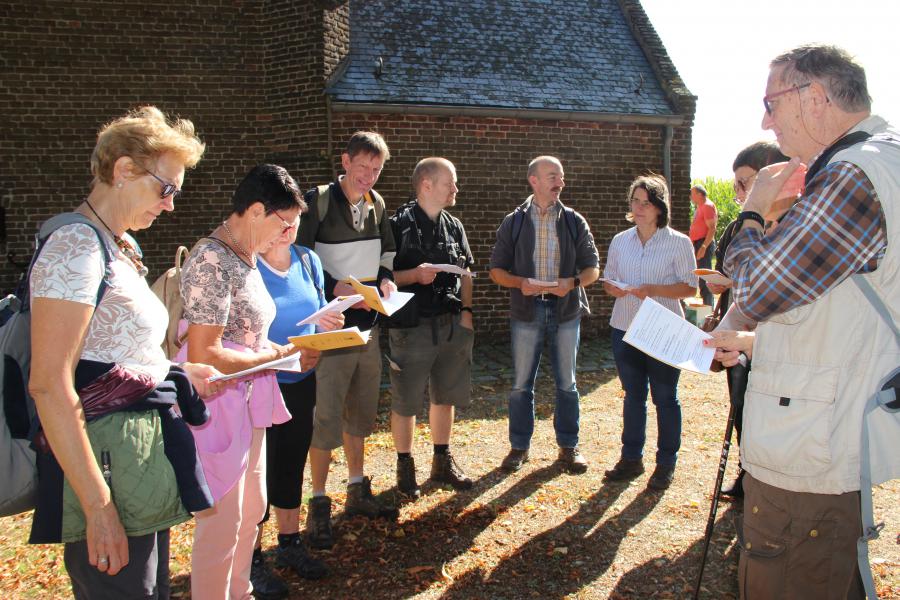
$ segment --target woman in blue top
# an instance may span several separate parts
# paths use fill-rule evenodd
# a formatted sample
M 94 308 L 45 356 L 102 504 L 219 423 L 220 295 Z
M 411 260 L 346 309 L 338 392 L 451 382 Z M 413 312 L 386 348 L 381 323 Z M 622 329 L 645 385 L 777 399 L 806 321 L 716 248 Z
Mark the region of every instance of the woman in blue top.
M 606 471 L 604 479 L 616 481 L 630 480 L 644 472 L 642 459 L 647 415 L 646 406 L 648 384 L 656 410 L 658 431 L 656 467 L 648 482 L 648 487 L 661 490 L 668 488 L 673 478 L 681 434 L 681 409 L 676 395 L 680 371 L 645 354 L 622 340 L 644 298 L 649 297 L 680 316 L 684 316 L 679 300 L 696 295 L 697 278 L 693 271 L 696 267 L 692 244 L 687 236 L 669 227 L 669 194 L 665 180 L 660 175 L 640 176 L 632 182 L 628 194 L 630 210 L 625 217 L 636 226 L 616 235 L 609 246 L 604 278 L 626 284 L 625 290 L 604 281 L 604 290 L 616 298 L 610 322 L 612 347 L 618 373 L 624 392 L 622 447 L 621 458 L 612 470 Z
M 299 521 L 302 480 L 313 429 L 313 418 L 316 396 L 316 378 L 313 369 L 318 359 L 318 352 L 306 349 L 302 353 L 303 373 L 278 371 L 277 378 L 286 405 L 292 416 L 288 422 L 268 428 L 266 439 L 267 463 L 266 484 L 269 503 L 273 506 L 279 532 L 276 562 L 280 566 L 293 568 L 299 576 L 308 579 L 318 579 L 328 574 L 325 565 L 309 556 L 299 534 Z M 297 326 L 299 322 L 325 305 L 323 269 L 319 257 L 309 249 L 295 244 L 300 219 L 299 214 L 291 228 L 285 231 L 260 258 L 258 265 L 263 281 L 276 306 L 276 317 L 269 330 L 269 339 L 279 344 L 289 344 L 288 337 L 315 333 L 316 325 Z M 251 580 L 255 591 L 266 597 L 284 597 L 289 589 L 266 565 L 261 552 L 262 523 L 260 526 L 251 571 Z M 329 331 L 343 327 L 344 319 L 340 312 L 325 314 L 318 323 L 318 331 Z M 268 510 L 263 522 L 269 518 Z

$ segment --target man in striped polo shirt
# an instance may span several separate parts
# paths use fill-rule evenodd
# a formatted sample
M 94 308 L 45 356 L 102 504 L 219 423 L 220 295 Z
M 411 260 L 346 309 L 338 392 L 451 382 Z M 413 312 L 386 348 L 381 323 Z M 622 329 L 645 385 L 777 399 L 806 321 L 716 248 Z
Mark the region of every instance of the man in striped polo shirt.
M 334 543 L 330 520 L 331 502 L 325 491 L 332 450 L 343 445 L 348 467 L 348 484 L 345 514 L 396 519 L 399 511 L 372 496 L 369 478 L 364 476 L 364 442 L 375 426 L 382 367 L 376 313 L 361 302 L 345 312 L 345 327 L 357 326 L 362 330 L 371 330 L 371 337 L 366 345 L 323 352 L 316 370 L 317 384 L 314 428 L 309 455 L 313 492 L 307 522 L 308 544 L 317 549 L 330 548 Z M 395 243 L 382 198 L 372 189 L 390 155 L 386 142 L 377 132 L 359 131 L 352 136 L 342 157 L 343 175 L 330 185 L 312 189 L 304 196 L 310 210 L 303 215 L 298 240 L 301 245 L 314 249 L 321 259 L 324 271 L 326 299 L 353 294 L 354 290 L 345 280 L 351 275 L 360 281 L 378 287 L 385 297 L 396 290 L 392 273 Z
M 497 241 L 492 251 L 490 276 L 494 282 L 510 289 L 510 326 L 515 379 L 509 398 L 509 433 L 511 449 L 501 466 L 508 471 L 516 471 L 528 460 L 530 443 L 534 428 L 534 386 L 545 337 L 550 344 L 556 387 L 554 427 L 559 448 L 558 463 L 572 473 L 584 473 L 589 465 L 578 450 L 579 420 L 579 396 L 575 380 L 576 358 L 581 316 L 589 312 L 585 288 L 599 278 L 599 256 L 587 222 L 581 215 L 560 203 L 559 196 L 565 185 L 563 168 L 557 157 L 539 156 L 529 163 L 527 178 L 534 193 L 513 212 L 505 217 L 497 232 Z

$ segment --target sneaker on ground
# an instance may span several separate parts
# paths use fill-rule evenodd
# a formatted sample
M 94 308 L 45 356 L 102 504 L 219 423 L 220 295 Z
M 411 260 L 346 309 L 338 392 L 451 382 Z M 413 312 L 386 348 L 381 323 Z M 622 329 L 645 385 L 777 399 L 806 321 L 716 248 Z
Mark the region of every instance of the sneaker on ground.
M 251 565 L 250 580 L 253 588 L 252 593 L 254 597 L 266 600 L 276 600 L 287 597 L 289 590 L 285 582 L 273 572 L 267 563 L 264 557 L 260 555 L 256 555 L 252 561 Z
M 303 541 L 298 535 L 289 546 L 285 547 L 278 546 L 275 551 L 275 562 L 278 567 L 290 567 L 300 578 L 311 580 L 316 580 L 327 576 L 328 570 L 325 564 L 321 561 L 310 557 Z

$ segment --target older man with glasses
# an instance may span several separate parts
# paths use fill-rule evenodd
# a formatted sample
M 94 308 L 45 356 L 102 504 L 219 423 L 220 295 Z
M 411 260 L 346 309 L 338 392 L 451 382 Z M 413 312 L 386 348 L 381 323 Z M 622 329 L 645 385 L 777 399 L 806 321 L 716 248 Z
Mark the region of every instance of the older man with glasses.
M 900 132 L 871 112 L 865 72 L 846 52 L 833 46 L 811 45 L 792 50 L 772 60 L 764 101 L 763 127 L 774 132 L 780 148 L 792 161 L 761 170 L 737 220 L 736 231 L 725 259 L 725 270 L 732 275 L 734 303 L 743 314 L 759 322 L 755 337 L 717 331 L 711 343 L 721 348 L 715 355 L 727 366 L 737 363 L 739 350 L 753 355 L 753 369 L 745 399 L 741 458 L 745 469 L 740 584 L 743 598 L 858 598 L 875 596 L 864 543 L 878 534 L 871 522 L 871 485 L 900 475 L 900 455 L 895 450 L 900 421 L 885 410 L 871 416 L 894 433 L 863 446 L 867 405 L 886 381 L 898 382 L 899 336 L 895 330 L 900 300 L 900 247 L 887 241 L 900 235 Z M 763 232 L 765 217 L 788 208 L 775 231 Z

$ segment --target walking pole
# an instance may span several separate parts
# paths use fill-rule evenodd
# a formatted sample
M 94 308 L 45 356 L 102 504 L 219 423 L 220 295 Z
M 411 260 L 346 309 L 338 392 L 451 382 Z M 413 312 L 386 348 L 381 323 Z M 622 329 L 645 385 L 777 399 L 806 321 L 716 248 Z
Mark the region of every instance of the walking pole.
M 741 354 L 741 363 L 727 369 L 730 406 L 713 495 L 706 530 L 700 565 L 693 596 L 694 600 L 698 600 L 706 560 L 715 522 L 721 487 L 724 479 L 734 425 L 735 405 L 734 399 L 738 394 L 743 395 L 746 387 L 747 375 L 746 358 Z

